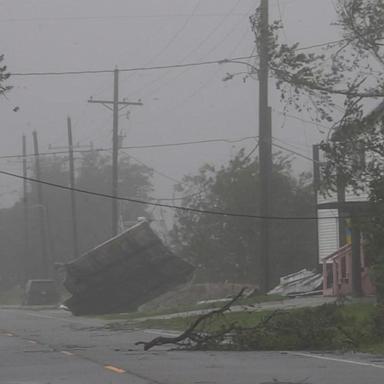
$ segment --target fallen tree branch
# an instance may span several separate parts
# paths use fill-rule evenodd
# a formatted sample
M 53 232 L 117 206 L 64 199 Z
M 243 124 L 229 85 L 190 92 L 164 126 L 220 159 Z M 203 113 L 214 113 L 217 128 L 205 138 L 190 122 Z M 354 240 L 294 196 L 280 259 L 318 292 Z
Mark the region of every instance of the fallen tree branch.
M 162 337 L 164 336 L 157 337 L 152 340 L 148 342 L 140 341 L 136 342 L 135 345 L 143 345 L 145 351 L 146 351 L 156 346 L 167 344 L 178 344 L 183 341 L 189 339 L 193 341 L 200 339 L 200 336 L 194 332 L 197 327 L 206 320 L 216 316 L 221 315 L 226 311 L 230 310 L 231 306 L 240 299 L 243 295 L 246 288 L 245 286 L 234 298 L 223 306 L 217 309 L 204 314 L 200 316 L 182 333 L 178 336 L 174 337 Z

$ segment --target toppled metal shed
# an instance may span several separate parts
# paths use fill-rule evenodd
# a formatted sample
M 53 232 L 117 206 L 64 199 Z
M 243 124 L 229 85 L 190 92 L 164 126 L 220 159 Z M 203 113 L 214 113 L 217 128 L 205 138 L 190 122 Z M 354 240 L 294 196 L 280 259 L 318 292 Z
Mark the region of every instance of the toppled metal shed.
M 322 274 L 318 274 L 314 272 L 303 269 L 298 272 L 287 275 L 280 278 L 280 284 L 269 292 L 267 294 L 276 294 L 284 296 L 296 296 L 314 293 L 318 293 L 322 291 L 323 276 Z
M 76 315 L 113 313 L 134 310 L 143 303 L 154 298 L 183 283 L 187 282 L 194 269 L 191 265 L 173 254 L 163 243 L 150 227 L 148 221 L 141 221 L 121 234 L 103 243 L 77 259 L 65 265 L 66 275 L 64 286 L 72 295 L 64 304 Z

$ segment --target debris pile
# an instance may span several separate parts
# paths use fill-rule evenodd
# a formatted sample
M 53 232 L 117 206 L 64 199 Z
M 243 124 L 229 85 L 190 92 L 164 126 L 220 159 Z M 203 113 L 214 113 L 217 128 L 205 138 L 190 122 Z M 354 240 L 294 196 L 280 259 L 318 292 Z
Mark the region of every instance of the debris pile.
M 267 294 L 275 294 L 285 296 L 296 296 L 320 293 L 322 293 L 323 275 L 304 269 L 286 276 L 280 277 L 280 284 L 269 292 Z
M 147 221 L 141 221 L 121 234 L 103 243 L 77 259 L 65 265 L 66 275 L 64 286 L 73 295 L 64 303 L 74 315 L 117 313 L 136 310 L 138 306 L 162 294 L 175 287 L 188 281 L 194 269 L 191 265 L 176 256 L 167 248 L 153 231 Z

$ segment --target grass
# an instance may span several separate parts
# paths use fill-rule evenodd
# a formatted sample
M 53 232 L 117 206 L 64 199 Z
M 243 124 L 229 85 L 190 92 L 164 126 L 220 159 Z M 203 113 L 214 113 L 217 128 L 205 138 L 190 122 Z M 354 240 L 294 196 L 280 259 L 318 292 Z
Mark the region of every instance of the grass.
M 359 348 L 360 352 L 362 352 L 377 355 L 384 355 L 384 342 L 380 342 L 382 343 L 378 343 L 363 345 Z
M 20 287 L 13 287 L 13 288 L 0 292 L 0 305 L 21 305 L 23 300 L 24 290 Z
M 224 325 L 235 322 L 241 326 L 246 327 L 250 327 L 256 325 L 264 316 L 268 315 L 271 311 L 262 311 L 258 312 L 254 311 L 252 312 L 237 312 L 225 314 L 225 317 L 218 317 L 214 320 L 210 322 L 206 330 L 213 331 L 220 329 Z M 188 317 L 177 317 L 169 319 L 148 319 L 134 324 L 141 328 L 156 328 L 179 331 L 185 330 L 198 316 L 192 316 Z
M 208 309 L 212 309 L 219 308 L 225 304 L 222 302 L 217 302 L 215 303 L 206 303 L 199 305 L 198 304 L 173 307 L 165 307 L 162 309 L 154 311 L 149 311 L 137 312 L 139 311 L 124 313 L 110 314 L 102 315 L 98 315 L 97 317 L 104 320 L 114 320 L 118 321 L 131 320 L 135 320 L 139 318 L 159 316 L 177 313 L 187 312 L 191 311 Z M 268 302 L 282 302 L 283 300 L 287 300 L 287 298 L 279 295 L 259 295 L 251 297 L 240 299 L 235 305 L 244 305 L 252 306 Z
M 343 319 L 342 327 L 354 333 L 362 331 L 357 350 L 362 352 L 380 355 L 384 355 L 384 340 L 377 341 L 377 337 L 372 337 L 369 333 L 365 334 L 364 331 L 370 329 L 370 325 L 375 311 L 375 304 L 364 302 L 353 302 L 338 308 Z M 225 317 L 221 316 L 217 317 L 206 324 L 204 330 L 210 332 L 218 331 L 224 326 L 234 323 L 243 328 L 251 328 L 256 326 L 267 316 L 274 311 L 268 310 L 263 311 L 241 312 L 228 312 Z M 148 319 L 140 322 L 134 323 L 134 327 L 147 328 L 153 328 L 180 331 L 185 330 L 198 316 L 192 316 L 187 318 L 155 319 Z M 300 317 L 306 309 L 304 308 L 287 310 L 286 313 L 290 313 L 294 317 Z M 277 344 L 276 349 L 280 349 Z
M 223 325 L 230 323 L 236 323 L 240 326 L 246 328 L 255 326 L 265 317 L 274 312 L 270 310 L 265 310 L 263 311 L 253 311 L 231 312 L 226 313 L 224 317 L 218 317 L 210 323 L 209 330 L 218 330 Z M 148 319 L 137 323 L 138 326 L 142 328 L 158 328 L 178 330 L 183 330 L 195 320 L 198 316 L 182 317 L 167 319 Z M 340 309 L 344 315 L 351 319 L 351 321 L 356 321 L 360 323 L 368 322 L 370 317 L 374 311 L 374 304 L 366 303 L 361 304 L 352 304 L 343 306 Z M 293 314 L 301 312 L 304 308 L 300 308 L 296 309 L 286 310 Z

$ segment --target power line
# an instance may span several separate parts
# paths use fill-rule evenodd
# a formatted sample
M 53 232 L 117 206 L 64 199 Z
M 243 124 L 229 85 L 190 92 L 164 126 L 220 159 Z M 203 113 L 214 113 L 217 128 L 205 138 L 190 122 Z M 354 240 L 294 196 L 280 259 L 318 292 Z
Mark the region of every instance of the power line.
M 221 27 L 222 23 L 226 20 L 226 16 L 231 14 L 237 7 L 241 0 L 238 0 L 234 7 L 230 9 L 229 13 L 224 15 L 224 17 L 219 22 L 200 43 L 189 51 L 179 62 L 179 64 L 184 63 L 192 53 L 196 52 L 205 42 L 209 40 L 212 35 L 214 35 L 217 30 Z M 142 93 L 143 90 L 146 89 L 154 84 L 161 82 L 171 72 L 169 71 L 163 75 L 149 82 L 134 92 Z M 177 79 L 189 70 L 187 68 L 176 76 L 169 79 L 164 84 L 157 87 L 151 92 L 152 94 L 160 89 L 165 85 Z M 207 53 L 206 58 L 212 51 L 216 49 L 211 50 Z M 230 34 L 234 31 L 230 29 L 229 34 Z M 203 58 L 198 58 L 201 59 Z
M 124 150 L 138 149 L 163 148 L 168 147 L 174 147 L 192 145 L 214 143 L 227 143 L 231 144 L 238 143 L 249 140 L 258 138 L 255 136 L 248 136 L 248 137 L 228 139 L 224 138 L 218 138 L 202 140 L 192 141 L 177 142 L 173 143 L 155 144 L 142 145 L 130 146 L 123 146 L 119 148 Z M 103 152 L 107 152 L 113 150 L 110 148 L 93 148 L 95 149 L 81 150 L 74 150 L 73 153 L 80 153 Z M 69 153 L 66 151 L 57 151 L 53 152 L 45 152 L 39 153 L 39 156 L 45 156 L 66 155 Z M 1 159 L 23 158 L 24 155 L 6 155 L 0 156 L 0 160 Z M 35 157 L 35 154 L 29 154 L 25 157 Z
M 145 163 L 136 157 L 130 154 L 127 155 L 137 162 L 151 169 L 152 169 L 153 172 L 171 181 L 177 184 L 180 184 L 181 182 L 175 178 L 172 177 L 162 172 L 157 170 L 150 166 L 149 166 Z
M 312 146 L 308 144 L 306 144 L 306 145 L 288 141 L 284 140 L 280 138 L 274 137 L 274 140 L 279 141 L 279 142 L 284 144 L 289 145 L 289 146 L 299 150 L 308 150 L 308 148 L 312 149 Z
M 283 116 L 300 121 L 304 123 L 310 124 L 315 126 L 317 127 L 321 127 L 325 129 L 329 129 L 331 127 L 326 126 L 311 120 L 305 119 L 295 115 L 289 114 L 283 111 L 278 110 L 274 108 L 272 108 L 273 111 Z
M 197 10 L 200 6 L 202 2 L 202 0 L 197 0 L 191 12 L 186 19 L 183 24 L 174 34 L 165 46 L 152 57 L 149 61 L 149 64 L 153 62 L 165 52 L 178 38 L 182 33 L 188 25 L 192 19 L 193 15 L 195 14 Z
M 20 72 L 10 73 L 10 76 L 20 76 L 18 77 L 27 76 L 60 76 L 73 75 L 94 74 L 114 73 L 114 69 L 102 69 L 100 70 L 90 70 L 68 71 L 34 72 Z M 172 64 L 168 65 L 136 67 L 118 69 L 121 72 L 145 71 L 154 70 L 158 70 L 174 68 L 180 68 L 200 66 L 216 64 L 220 64 L 224 59 L 220 59 L 218 60 L 214 60 L 193 62 L 181 64 Z M 257 54 L 252 56 L 247 56 L 231 58 L 226 58 L 225 60 L 245 60 L 257 57 Z
M 218 64 L 225 62 L 240 60 L 245 60 L 258 57 L 258 55 L 235 57 L 216 60 L 203 61 L 193 62 L 181 64 L 173 64 L 167 65 L 136 67 L 118 69 L 121 72 L 145 71 L 154 70 L 158 70 L 176 68 L 181 68 L 199 66 L 207 65 Z M 103 69 L 99 70 L 90 70 L 68 71 L 58 71 L 36 72 L 20 72 L 10 73 L 11 76 L 19 76 L 17 77 L 26 76 L 58 76 L 73 75 L 94 74 L 113 73 L 114 69 Z M 319 47 L 336 44 L 345 41 L 345 39 L 340 40 L 332 41 L 329 42 L 317 44 L 305 47 L 298 48 L 294 49 L 297 51 L 306 50 Z
M 272 146 L 286 151 L 296 155 L 309 161 L 313 163 L 315 161 L 312 158 L 301 153 L 288 148 L 278 144 L 274 143 L 272 143 Z
M 259 146 L 259 142 L 257 142 L 253 149 L 248 153 L 244 159 L 244 161 L 247 161 L 253 154 L 258 148 Z
M 202 17 L 220 17 L 227 14 L 223 13 L 196 13 L 192 14 L 180 13 L 165 13 L 163 14 L 149 14 L 125 15 L 95 16 L 79 16 L 57 17 L 47 17 L 25 18 L 6 18 L 0 19 L 0 23 L 17 22 L 40 22 L 63 21 L 99 21 L 108 20 L 131 19 L 149 19 L 170 18 L 175 17 L 179 18 L 186 17 L 191 17 L 195 18 Z M 243 16 L 247 14 L 245 13 L 239 12 L 235 12 L 229 16 Z
M 339 43 L 343 42 L 347 39 L 339 39 L 341 40 L 336 40 L 323 43 L 316 44 L 309 46 L 303 47 L 299 47 L 295 49 L 295 51 L 299 51 L 306 50 L 314 48 L 322 47 L 326 46 L 335 45 Z
M 204 82 L 197 88 L 191 93 L 182 100 L 174 105 L 165 109 L 165 113 L 173 111 L 176 109 L 180 108 L 191 99 L 198 95 L 201 91 L 207 87 L 215 80 L 215 76 L 221 71 L 220 67 L 219 69 L 215 70 L 207 81 Z M 177 75 L 170 79 L 166 83 L 159 87 L 157 87 L 151 92 L 156 92 L 163 87 L 163 86 L 168 84 L 169 82 L 177 79 L 189 70 L 188 68 L 183 71 Z M 209 50 L 209 53 L 216 49 L 218 45 L 217 43 L 214 49 Z M 238 44 L 236 44 L 234 51 L 238 48 Z M 243 33 L 241 41 L 245 35 Z M 224 41 L 222 39 L 221 43 Z M 234 31 L 229 31 L 232 32 Z
M 114 196 L 109 194 L 87 190 L 86 189 L 74 188 L 29 177 L 25 177 L 20 175 L 4 171 L 0 171 L 0 174 L 32 182 L 37 183 L 64 190 L 71 191 L 104 198 L 115 199 L 122 201 L 127 201 L 133 203 L 151 206 L 162 207 L 199 214 L 206 214 L 218 216 L 238 217 L 254 219 L 282 221 L 303 221 L 327 219 L 348 218 L 352 216 L 338 217 L 321 217 L 285 216 L 264 216 L 221 211 L 186 207 L 162 203 L 146 201 L 141 199 L 118 196 Z M 353 217 L 375 217 L 372 215 L 361 215 Z

